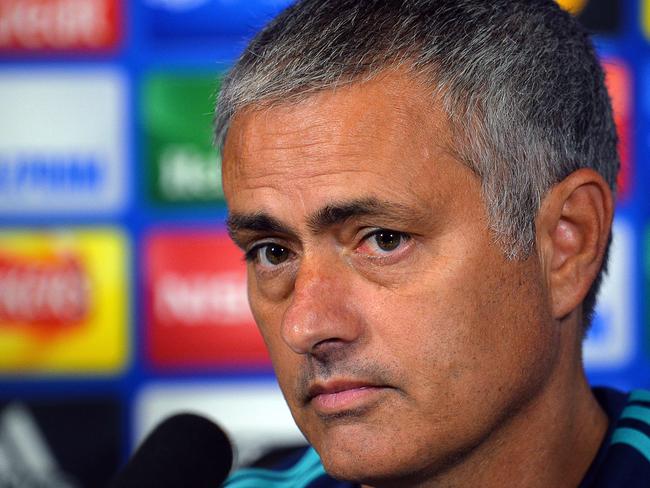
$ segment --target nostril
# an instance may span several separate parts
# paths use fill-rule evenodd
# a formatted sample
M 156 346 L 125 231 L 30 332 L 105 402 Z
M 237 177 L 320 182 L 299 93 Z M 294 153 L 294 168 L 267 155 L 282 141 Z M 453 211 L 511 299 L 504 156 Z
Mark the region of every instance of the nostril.
M 331 338 L 319 342 L 312 347 L 309 353 L 316 359 L 321 361 L 326 359 L 331 360 L 338 360 L 342 356 L 348 353 L 350 343 L 340 338 Z

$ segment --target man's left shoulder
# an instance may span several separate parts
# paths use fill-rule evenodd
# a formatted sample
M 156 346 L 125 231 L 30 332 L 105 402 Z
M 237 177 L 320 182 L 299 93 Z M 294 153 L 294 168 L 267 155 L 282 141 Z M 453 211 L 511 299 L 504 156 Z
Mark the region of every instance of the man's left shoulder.
M 597 466 L 593 466 L 593 481 L 581 486 L 598 487 L 645 487 L 650 486 L 650 390 L 634 390 L 628 396 L 611 390 L 602 391 L 599 399 L 610 418 L 610 429 L 597 458 Z M 602 400 L 603 396 L 608 397 L 609 405 L 605 405 Z

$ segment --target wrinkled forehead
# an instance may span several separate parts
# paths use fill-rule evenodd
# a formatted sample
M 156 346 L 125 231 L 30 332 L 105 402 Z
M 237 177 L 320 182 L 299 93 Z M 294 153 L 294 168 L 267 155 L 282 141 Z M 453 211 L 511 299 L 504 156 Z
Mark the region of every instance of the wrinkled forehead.
M 371 161 L 381 157 L 392 157 L 397 168 L 403 169 L 407 162 L 402 155 L 408 152 L 448 151 L 451 146 L 447 120 L 427 86 L 403 71 L 391 70 L 368 80 L 318 92 L 300 99 L 257 103 L 241 109 L 232 119 L 225 143 L 223 157 L 225 187 L 231 177 L 261 177 L 275 171 L 287 170 L 287 164 L 294 171 L 301 171 L 307 174 L 318 172 L 335 158 L 347 159 L 351 161 Z
M 442 110 L 426 96 L 426 91 L 411 80 L 395 73 L 390 77 L 347 86 L 338 90 L 318 93 L 298 103 L 276 104 L 251 108 L 236 115 L 230 128 L 223 157 L 223 188 L 231 215 L 268 215 L 298 228 L 308 222 L 310 216 L 332 206 L 348 205 L 352 202 L 381 202 L 383 208 L 402 208 L 419 215 L 443 214 L 449 211 L 441 207 L 452 207 L 459 188 L 467 188 L 467 181 L 475 177 L 449 150 L 450 131 Z

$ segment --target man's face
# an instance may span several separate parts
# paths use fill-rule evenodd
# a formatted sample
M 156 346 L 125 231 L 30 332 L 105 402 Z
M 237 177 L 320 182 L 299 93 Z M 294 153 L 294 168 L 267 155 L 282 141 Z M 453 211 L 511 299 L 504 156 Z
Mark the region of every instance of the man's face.
M 328 472 L 338 477 L 376 483 L 389 478 L 407 480 L 427 476 L 461 460 L 494 436 L 544 387 L 555 363 L 559 337 L 549 318 L 544 281 L 537 258 L 507 262 L 489 230 L 479 179 L 450 152 L 451 131 L 443 114 L 417 83 L 402 73 L 392 72 L 374 80 L 314 95 L 303 102 L 244 111 L 233 118 L 224 153 L 224 184 L 234 239 L 248 253 L 248 287 L 250 304 L 273 361 L 279 383 L 299 427 L 319 453 Z

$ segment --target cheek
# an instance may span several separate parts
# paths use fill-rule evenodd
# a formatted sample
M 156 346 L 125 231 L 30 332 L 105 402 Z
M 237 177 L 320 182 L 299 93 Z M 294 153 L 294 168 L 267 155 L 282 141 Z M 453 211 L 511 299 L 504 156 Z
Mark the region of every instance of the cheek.
M 269 352 L 277 378 L 282 390 L 287 393 L 289 387 L 293 388 L 295 379 L 293 377 L 298 369 L 299 356 L 290 349 L 281 337 L 280 329 L 284 312 L 284 302 L 278 303 L 268 300 L 255 284 L 255 278 L 248 274 L 248 299 L 253 316 Z
M 247 284 L 249 305 L 255 321 L 268 349 L 272 359 L 276 362 L 274 357 L 279 349 L 281 340 L 280 335 L 280 325 L 283 312 L 277 302 L 269 301 L 257 285 L 256 279 L 249 270 Z
M 408 290 L 388 291 L 381 296 L 361 297 L 360 303 L 372 303 L 365 311 L 372 325 L 373 340 L 383 352 L 384 361 L 398 365 L 405 374 L 407 388 L 424 402 L 431 402 L 433 395 L 440 401 L 441 392 L 455 402 L 460 402 L 469 395 L 488 394 L 503 389 L 516 389 L 544 374 L 552 357 L 553 345 L 558 336 L 543 318 L 544 291 L 530 276 L 535 276 L 535 270 L 517 263 L 498 263 L 490 268 L 481 259 L 474 264 L 465 259 L 461 267 L 437 270 L 419 274 Z

